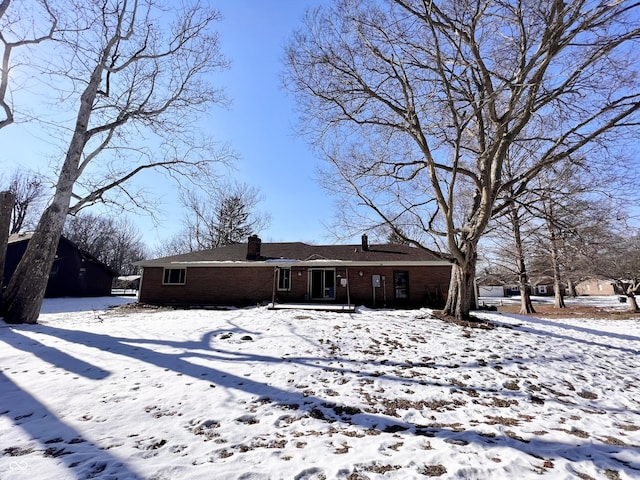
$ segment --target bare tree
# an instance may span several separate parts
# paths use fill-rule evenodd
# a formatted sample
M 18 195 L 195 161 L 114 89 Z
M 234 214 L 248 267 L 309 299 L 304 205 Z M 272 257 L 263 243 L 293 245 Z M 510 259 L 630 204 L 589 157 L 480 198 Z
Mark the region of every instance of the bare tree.
M 171 237 L 162 241 L 162 242 L 153 249 L 152 255 L 155 257 L 168 257 L 187 253 L 193 250 L 188 231 L 182 230 Z
M 8 241 L 12 207 L 14 203 L 14 196 L 12 192 L 8 191 L 0 191 L 0 292 L 2 292 L 4 284 L 4 270 Z M 0 299 L 0 305 L 1 303 L 1 297 Z
M 592 267 L 596 275 L 612 280 L 629 301 L 631 312 L 640 312 L 636 296 L 640 291 L 640 231 L 636 230 L 627 230 L 621 233 L 610 231 L 608 235 L 601 238 L 592 258 Z
M 478 243 L 492 216 L 507 206 L 496 203 L 501 191 L 509 188 L 518 196 L 543 169 L 605 139 L 610 132 L 636 127 L 640 100 L 638 76 L 633 73 L 638 60 L 638 2 L 566 1 L 553 0 L 516 2 L 499 0 L 441 1 L 397 0 L 377 1 L 338 0 L 333 6 L 309 11 L 303 28 L 295 34 L 288 49 L 285 83 L 294 91 L 301 111 L 303 129 L 329 161 L 335 188 L 356 198 L 358 203 L 390 225 L 409 223 L 420 226 L 455 262 L 444 314 L 467 319 L 472 303 Z M 525 167 L 512 180 L 503 177 L 505 159 L 512 145 L 529 142 L 535 133 L 538 147 Z M 421 247 L 425 243 L 406 238 Z
M 223 185 L 203 193 L 195 190 L 186 193 L 183 197 L 183 203 L 187 212 L 185 218 L 185 232 L 181 237 L 187 243 L 180 250 L 189 251 L 207 249 L 246 241 L 249 235 L 258 233 L 266 227 L 270 221 L 268 215 L 255 209 L 261 200 L 259 189 L 243 183 Z
M 199 114 L 212 104 L 224 102 L 224 96 L 207 81 L 207 75 L 228 65 L 219 51 L 217 35 L 210 30 L 220 15 L 196 2 L 184 2 L 162 5 L 152 0 L 124 0 L 117 2 L 95 0 L 62 2 L 56 16 L 63 32 L 57 39 L 58 54 L 45 66 L 50 74 L 61 81 L 60 92 L 76 110 L 75 121 L 70 129 L 64 161 L 60 167 L 53 199 L 43 214 L 33 237 L 5 292 L 4 317 L 7 322 L 36 323 L 54 255 L 67 213 L 76 213 L 92 203 L 109 201 L 109 196 L 117 192 L 134 206 L 144 202 L 125 183 L 144 170 L 159 169 L 176 178 L 208 179 L 213 162 L 222 160 L 213 145 L 197 138 Z
M 87 213 L 82 213 L 68 218 L 64 230 L 64 235 L 82 249 L 93 255 L 119 275 L 128 275 L 136 273 L 136 269 L 133 265 L 134 262 L 141 260 L 145 257 L 146 247 L 142 241 L 140 232 L 127 217 L 100 216 Z
M 20 1 L 11 3 L 11 0 L 1 0 L 0 5 L 0 50 L 2 54 L 0 74 L 0 108 L 5 116 L 0 119 L 0 129 L 14 123 L 14 111 L 11 100 L 11 82 L 10 78 L 12 70 L 20 67 L 12 62 L 14 49 L 26 48 L 52 39 L 57 27 L 57 19 L 50 8 L 47 0 Z M 34 18 L 27 16 L 29 11 L 38 11 L 46 16 L 45 22 L 47 26 L 42 32 L 38 27 L 39 23 Z
M 13 193 L 15 199 L 12 210 L 10 229 L 10 234 L 18 233 L 26 229 L 33 229 L 37 222 L 38 217 L 42 212 L 48 194 L 43 177 L 35 173 L 17 170 L 9 178 L 7 187 L 9 191 Z
M 530 293 L 530 282 L 527 264 L 527 258 L 530 241 L 530 223 L 535 218 L 530 209 L 535 202 L 535 195 L 529 192 L 515 192 L 515 184 L 510 184 L 502 189 L 497 203 L 502 206 L 502 214 L 494 215 L 493 226 L 488 229 L 489 236 L 500 240 L 498 250 L 495 254 L 495 258 L 498 258 L 503 270 L 510 271 L 517 280 L 521 301 L 519 313 L 525 315 L 535 312 Z M 522 165 L 530 154 L 530 149 L 518 149 L 512 148 L 504 160 L 504 178 L 509 179 L 514 178 Z M 505 238 L 510 240 L 505 243 Z
M 539 227 L 535 233 L 537 247 L 535 264 L 540 272 L 552 276 L 554 283 L 555 308 L 562 308 L 566 306 L 563 293 L 564 284 L 572 280 L 580 280 L 575 276 L 592 274 L 592 265 L 589 252 L 584 248 L 591 239 L 600 235 L 607 237 L 615 222 L 624 200 L 615 190 L 622 185 L 611 168 L 599 169 L 596 161 L 583 160 L 557 163 L 554 167 L 540 174 L 532 186 L 537 185 L 532 191 L 532 201 L 527 207 L 530 213 L 540 220 Z M 627 189 L 620 188 L 621 193 Z

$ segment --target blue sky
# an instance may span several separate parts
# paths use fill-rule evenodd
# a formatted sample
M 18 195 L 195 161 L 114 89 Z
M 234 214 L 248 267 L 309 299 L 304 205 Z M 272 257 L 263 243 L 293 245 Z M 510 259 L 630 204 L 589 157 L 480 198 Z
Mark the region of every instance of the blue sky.
M 303 241 L 317 243 L 335 243 L 335 239 L 328 235 L 326 225 L 332 221 L 334 201 L 316 182 L 316 170 L 319 163 L 304 140 L 294 135 L 296 118 L 293 99 L 282 87 L 280 78 L 283 67 L 284 46 L 294 30 L 300 26 L 305 10 L 330 0 L 221 0 L 211 4 L 223 14 L 223 20 L 216 25 L 221 37 L 222 52 L 231 62 L 231 68 L 213 80 L 225 90 L 232 103 L 229 109 L 213 108 L 206 124 L 210 133 L 219 141 L 227 143 L 241 157 L 230 175 L 236 180 L 258 188 L 264 198 L 257 209 L 269 212 L 271 219 L 270 227 L 260 233 L 263 241 Z M 45 134 L 32 124 L 16 124 L 1 130 L 0 173 L 10 172 L 19 166 L 48 173 L 63 161 Z M 143 239 L 152 248 L 179 231 L 182 213 L 177 194 L 172 196 L 173 186 L 168 185 L 154 185 L 155 190 L 164 190 L 159 225 L 155 225 L 149 216 L 140 214 L 131 217 L 143 233 Z M 37 103 L 37 97 L 32 95 L 31 102 Z
M 224 17 L 220 25 L 222 51 L 232 60 L 231 68 L 221 79 L 233 103 L 229 112 L 215 112 L 213 132 L 220 137 L 229 139 L 231 146 L 242 156 L 236 173 L 239 179 L 259 188 L 265 198 L 260 207 L 271 214 L 271 226 L 261 235 L 265 241 L 306 241 L 318 243 L 332 243 L 323 224 L 330 222 L 334 202 L 320 187 L 315 179 L 318 162 L 304 140 L 294 135 L 295 115 L 293 100 L 282 88 L 280 77 L 285 44 L 294 29 L 298 27 L 306 8 L 320 4 L 322 0 L 232 0 L 215 4 Z

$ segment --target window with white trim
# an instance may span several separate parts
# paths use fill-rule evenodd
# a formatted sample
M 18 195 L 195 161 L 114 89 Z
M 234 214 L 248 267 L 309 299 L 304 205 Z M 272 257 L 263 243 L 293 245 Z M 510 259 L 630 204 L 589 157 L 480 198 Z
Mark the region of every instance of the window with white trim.
M 279 291 L 287 291 L 291 290 L 291 268 L 278 268 L 277 289 Z
M 186 276 L 186 268 L 165 268 L 163 272 L 163 285 L 184 285 Z

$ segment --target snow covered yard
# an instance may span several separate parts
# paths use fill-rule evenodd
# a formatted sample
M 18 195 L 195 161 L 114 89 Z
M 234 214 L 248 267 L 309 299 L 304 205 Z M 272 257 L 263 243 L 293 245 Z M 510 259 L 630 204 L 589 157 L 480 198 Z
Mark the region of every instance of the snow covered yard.
M 9 326 L 0 321 L 0 479 L 334 479 L 419 478 L 494 479 L 640 479 L 640 322 L 636 320 L 545 320 L 488 313 L 482 315 L 497 325 L 492 330 L 468 329 L 433 318 L 428 310 L 398 311 L 360 309 L 354 314 L 256 308 L 226 311 L 105 309 L 107 305 L 133 301 L 118 297 L 104 299 L 46 300 L 38 326 Z

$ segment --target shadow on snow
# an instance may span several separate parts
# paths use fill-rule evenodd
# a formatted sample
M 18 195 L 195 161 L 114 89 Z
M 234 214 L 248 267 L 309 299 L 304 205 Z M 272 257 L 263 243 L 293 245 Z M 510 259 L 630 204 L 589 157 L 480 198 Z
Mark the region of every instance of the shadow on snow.
M 251 361 L 265 364 L 286 362 L 352 374 L 358 374 L 354 369 L 329 367 L 315 362 L 327 362 L 326 358 L 285 357 L 281 358 L 238 353 L 211 348 L 213 338 L 230 331 L 229 329 L 206 332 L 199 341 L 176 341 L 153 339 L 125 338 L 95 333 L 61 329 L 45 325 L 37 325 L 34 330 L 44 334 L 125 357 L 148 363 L 164 369 L 254 395 L 261 399 L 293 406 L 321 421 L 338 422 L 363 428 L 405 435 L 418 435 L 442 438 L 452 443 L 461 442 L 480 444 L 486 447 L 505 447 L 515 449 L 539 459 L 561 456 L 571 461 L 589 460 L 597 467 L 603 469 L 617 468 L 625 470 L 631 475 L 638 475 L 640 465 L 615 459 L 612 454 L 625 454 L 632 459 L 636 447 L 588 443 L 578 445 L 535 439 L 524 441 L 505 436 L 486 437 L 472 430 L 458 431 L 403 422 L 388 416 L 366 412 L 316 396 L 286 390 L 211 367 L 194 364 L 186 359 L 195 357 L 228 362 Z M 31 404 L 47 427 L 29 427 L 37 422 L 15 423 L 23 428 L 36 440 L 41 440 L 43 431 L 69 438 L 79 436 L 74 430 L 55 417 L 47 408 L 3 376 L 1 381 L 13 390 L 11 402 Z M 86 363 L 62 353 L 56 355 L 53 348 L 45 347 L 39 352 L 42 345 L 34 341 L 24 342 L 17 332 L 2 338 L 22 350 L 31 352 L 59 367 L 72 368 L 75 373 L 94 375 L 88 378 L 100 379 L 106 372 L 96 367 L 89 368 Z M 105 471 L 121 468 L 122 463 L 91 442 L 85 442 L 82 450 L 96 462 L 103 462 Z M 75 453 L 64 462 L 71 468 L 80 468 L 75 465 Z M 385 379 L 406 382 L 412 379 L 385 375 Z M 152 346 L 173 348 L 171 354 L 155 350 Z M 5 415 L 12 409 L 9 403 L 1 407 Z M 332 358 L 333 361 L 348 363 L 352 360 Z M 585 342 L 591 345 L 606 346 L 595 342 Z M 7 396 L 3 394 L 3 402 L 7 402 Z M 547 332 L 541 332 L 545 335 L 557 335 Z M 87 472 L 78 472 L 79 478 Z M 137 478 L 133 472 L 129 472 L 132 478 Z
M 143 478 L 128 468 L 126 464 L 96 444 L 83 438 L 80 433 L 60 419 L 42 403 L 7 377 L 4 373 L 0 372 L 0 414 L 6 417 L 14 424 L 39 443 L 43 456 L 54 458 L 67 467 L 80 480 L 99 477 L 126 480 L 142 480 Z M 11 471 L 24 468 L 24 473 L 29 473 L 29 465 L 20 458 L 33 452 L 31 448 L 22 448 L 15 446 L 2 452 Z M 11 462 L 6 458 L 15 459 Z

